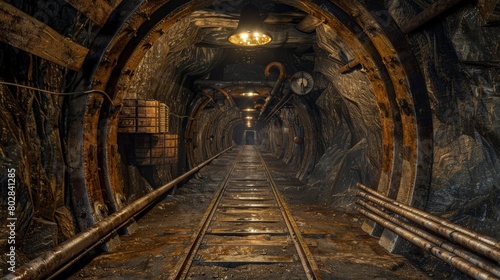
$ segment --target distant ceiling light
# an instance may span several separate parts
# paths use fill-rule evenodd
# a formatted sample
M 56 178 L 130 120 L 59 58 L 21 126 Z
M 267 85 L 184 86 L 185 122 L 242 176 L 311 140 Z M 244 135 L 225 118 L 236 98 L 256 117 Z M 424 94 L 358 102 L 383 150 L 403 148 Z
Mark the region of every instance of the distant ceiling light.
M 254 118 L 250 116 L 246 116 L 245 119 L 247 120 L 251 120 Z
M 247 109 L 242 109 L 243 112 L 255 112 L 256 110 L 257 109 L 249 108 L 245 108 Z
M 229 42 L 236 45 L 241 46 L 261 46 L 267 44 L 271 42 L 272 38 L 267 32 L 265 32 L 262 26 L 262 22 L 260 16 L 260 12 L 258 8 L 252 4 L 248 4 L 243 7 L 241 13 L 239 22 L 235 32 L 231 34 L 228 38 Z
M 253 85 L 246 85 L 244 88 L 242 93 L 241 94 L 242 96 L 246 96 L 250 97 L 257 96 L 259 95 L 259 91 L 258 93 Z

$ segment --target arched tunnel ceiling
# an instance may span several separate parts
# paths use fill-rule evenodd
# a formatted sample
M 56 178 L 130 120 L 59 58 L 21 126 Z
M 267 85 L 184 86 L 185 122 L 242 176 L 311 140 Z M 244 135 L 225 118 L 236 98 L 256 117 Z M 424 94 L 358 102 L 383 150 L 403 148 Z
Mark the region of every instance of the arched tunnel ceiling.
M 205 1 L 178 2 L 174 1 L 164 2 L 143 2 L 136 10 L 129 2 L 119 5 L 114 14 L 118 15 L 120 10 L 133 10 L 130 16 L 118 25 L 112 18 L 102 30 L 118 32 L 110 39 L 107 32 L 101 32 L 95 42 L 110 42 L 94 49 L 83 68 L 90 70 L 89 82 L 93 84 L 93 88 L 106 90 L 118 104 L 131 91 L 148 93 L 147 98 L 154 97 L 165 101 L 162 97 L 166 92 L 170 101 L 177 101 L 174 113 L 192 118 L 200 115 L 188 112 L 197 106 L 191 103 L 200 89 L 190 85 L 210 78 L 237 80 L 251 72 L 258 78 L 257 68 L 265 68 L 267 63 L 278 60 L 286 61 L 286 76 L 297 70 L 314 70 L 314 63 L 323 60 L 337 62 L 330 65 L 341 68 L 338 64 L 355 57 L 363 66 L 360 78 L 367 81 L 363 94 L 355 97 L 363 96 L 369 106 L 363 110 L 378 114 L 365 119 L 368 123 L 361 125 L 352 121 L 350 117 L 345 119 L 352 141 L 368 137 L 365 127 L 372 127 L 380 140 L 374 142 L 376 149 L 383 147 L 381 155 L 372 157 L 376 172 L 373 178 L 380 178 L 376 184 L 379 191 L 417 206 L 424 206 L 430 178 L 432 141 L 431 136 L 430 110 L 425 85 L 409 46 L 394 21 L 389 21 L 387 15 L 379 11 L 384 9 L 376 3 L 338 1 L 334 2 L 312 1 L 258 2 L 262 13 L 268 16 L 265 25 L 270 31 L 285 35 L 274 34 L 279 43 L 261 48 L 240 50 L 232 48 L 222 39 L 235 23 L 227 22 L 228 27 L 203 27 L 203 24 L 219 24 L 220 20 L 231 19 L 244 3 L 228 1 L 223 3 L 234 7 L 223 12 L 215 7 L 210 8 Z M 117 117 L 112 117 L 100 128 L 108 137 L 103 148 L 108 172 L 113 173 L 118 160 L 115 153 Z M 295 26 L 309 14 L 321 20 L 320 32 L 309 34 L 295 30 Z M 87 151 L 83 155 L 91 155 L 94 139 L 82 136 L 78 126 L 74 126 L 75 131 L 69 141 Z M 316 159 L 314 141 L 308 141 L 307 156 L 303 161 L 308 162 L 299 173 L 301 178 L 311 173 Z M 80 99 L 73 108 L 82 108 L 73 112 L 75 120 L 82 118 L 81 110 L 87 111 L 85 121 L 95 123 L 84 131 L 86 135 L 97 129 L 97 118 L 87 109 L 81 107 Z M 79 174 L 73 174 L 74 180 L 99 187 L 90 170 L 84 170 Z M 213 15 L 209 18 L 213 23 L 200 23 L 193 19 L 200 15 L 206 16 L 207 11 Z M 107 187 L 121 189 L 115 175 L 110 174 Z M 89 167 L 97 166 L 95 157 L 84 157 L 80 159 Z M 314 137 L 318 130 L 309 125 L 305 134 Z M 203 38 L 206 33 L 219 32 L 211 42 Z M 156 67 L 149 70 L 154 74 L 142 74 L 153 59 Z M 140 90 L 136 78 L 142 76 L 145 80 Z M 162 57 L 154 56 L 148 60 L 148 53 L 158 53 Z M 188 143 L 187 148 L 189 155 L 195 147 Z M 344 112 L 364 109 L 346 107 Z M 95 69 L 87 66 L 99 59 Z M 343 84 L 339 82 L 340 92 L 346 94 Z M 90 96 L 87 103 L 92 105 L 94 96 Z M 229 61 L 235 56 L 241 58 L 233 62 Z M 213 95 L 204 99 L 218 99 Z M 193 135 L 185 135 L 186 139 L 192 139 Z M 363 111 L 358 114 L 363 120 Z
M 413 101 L 408 89 L 411 85 L 404 85 L 407 78 L 401 68 L 401 64 L 398 65 L 398 60 L 395 49 L 400 46 L 392 46 L 389 42 L 390 38 L 383 39 L 385 35 L 383 34 L 373 35 L 383 29 L 381 25 L 368 17 L 374 17 L 360 6 L 356 8 L 359 14 L 356 18 L 358 22 L 355 22 L 349 15 L 355 7 L 351 4 L 341 8 L 347 9 L 347 13 L 340 8 L 332 5 L 330 8 L 331 11 L 335 11 L 336 15 L 328 14 L 325 8 L 321 9 L 313 4 L 296 3 L 290 0 L 287 7 L 295 13 L 298 13 L 297 8 L 290 8 L 296 6 L 305 12 L 310 13 L 316 12 L 318 17 L 329 19 L 329 26 L 335 30 L 334 34 L 339 34 L 339 38 L 343 38 L 350 47 L 363 63 L 365 66 L 366 74 L 372 82 L 372 87 L 379 100 L 384 101 L 387 107 L 399 108 L 393 104 L 388 104 L 387 96 L 389 92 L 394 91 L 401 96 L 398 98 L 403 98 L 411 108 Z M 369 24 L 372 35 L 366 35 L 358 24 Z M 387 71 L 383 60 L 380 56 L 386 56 L 392 65 Z M 372 36 L 382 39 L 374 42 L 379 45 L 372 45 L 367 36 Z M 415 138 L 410 135 L 402 140 L 408 142 L 407 145 L 416 145 L 411 143 Z M 276 6 L 269 4 L 263 6 L 263 13 L 267 12 L 264 8 L 276 8 Z M 390 76 L 392 80 L 397 80 L 397 83 L 392 83 L 384 86 Z M 287 22 L 281 29 L 287 30 L 291 28 Z M 332 58 L 336 58 L 341 61 L 337 54 L 329 54 Z M 190 32 L 186 34 L 199 34 L 207 31 Z M 413 81 L 411 79 L 415 80 L 415 75 L 409 76 L 409 82 Z M 309 34 L 305 34 L 301 37 L 314 38 Z M 284 24 L 274 24 L 274 28 L 278 28 Z M 253 50 L 247 52 L 254 52 L 258 53 L 261 50 Z M 345 53 L 353 53 L 353 51 L 346 50 Z M 284 8 L 283 4 L 279 4 L 279 8 Z M 199 36 L 192 35 L 193 40 Z M 341 2 L 336 5 L 340 6 L 344 3 Z M 394 36 L 394 34 L 390 33 L 387 35 Z M 287 47 L 286 43 L 281 47 Z M 184 47 L 187 44 L 179 44 Z M 420 89 L 416 88 L 417 94 Z M 184 36 L 185 39 L 191 36 Z M 238 8 L 243 3 L 239 3 Z M 139 53 L 136 49 L 134 53 Z M 409 123 L 413 122 L 409 118 Z M 268 12 L 277 12 L 272 10 Z M 375 19 L 381 20 L 380 17 Z M 224 41 L 222 44 L 227 45 Z M 175 27 L 180 23 L 176 23 Z M 190 41 L 188 38 L 184 40 Z M 143 50 L 140 53 L 145 53 Z M 136 62 L 136 59 L 131 60 Z M 382 77 L 387 75 L 387 78 Z M 399 114 L 397 111 L 395 114 Z
M 454 10 L 414 33 L 403 34 L 405 24 L 434 1 L 317 1 L 251 1 L 260 8 L 266 28 L 275 40 L 268 45 L 256 48 L 234 47 L 225 39 L 237 25 L 239 10 L 249 1 L 91 1 L 96 5 L 105 5 L 104 15 L 94 15 L 91 10 L 82 10 L 80 1 L 68 1 L 60 6 L 67 18 L 78 17 L 82 23 L 79 29 L 87 32 L 71 34 L 70 28 L 47 21 L 60 35 L 73 38 L 58 43 L 59 56 L 28 44 L 32 54 L 38 55 L 54 63 L 45 74 L 56 81 L 58 88 L 90 93 L 66 98 L 64 112 L 57 113 L 57 120 L 43 127 L 58 127 L 60 114 L 64 118 L 62 144 L 79 153 L 65 151 L 64 179 L 71 188 L 72 203 L 78 206 L 77 220 L 81 229 L 89 227 L 126 203 L 127 197 L 122 174 L 124 170 L 118 128 L 123 98 L 154 99 L 169 105 L 172 115 L 172 132 L 178 134 L 182 158 L 177 166 L 169 170 L 153 167 L 144 172 L 154 177 L 170 178 L 176 172 L 200 162 L 231 145 L 235 138 L 233 132 L 244 133 L 247 128 L 261 133 L 262 145 L 294 169 L 299 179 L 308 180 L 310 188 L 304 191 L 333 200 L 339 193 L 352 198 L 351 187 L 360 181 L 397 200 L 432 211 L 455 214 L 465 204 L 471 213 L 477 210 L 498 227 L 498 175 L 500 143 L 498 122 L 498 29 L 487 29 L 497 21 L 479 20 L 491 17 L 482 12 L 484 1 L 462 3 Z M 288 95 L 290 75 L 304 70 L 312 74 L 315 82 L 312 92 L 306 96 Z M 247 127 L 241 110 L 250 106 L 272 114 Z M 246 84 L 253 84 L 261 95 L 252 99 L 240 95 Z M 265 68 L 276 61 L 285 68 L 283 83 L 279 83 L 279 67 L 272 66 L 268 77 Z M 396 243 L 395 237 L 385 232 L 386 248 L 393 249 Z M 5 100 L 9 107 L 32 102 Z M 281 100 L 287 101 L 281 110 L 272 111 Z M 275 100 L 265 102 L 276 87 Z M 38 24 L 37 28 L 53 34 L 45 25 Z M 306 25 L 305 20 L 311 16 L 318 20 Z M 365 230 L 375 232 L 378 228 L 368 225 Z M 480 228 L 479 218 L 469 218 Z M 112 103 L 101 93 L 106 91 Z M 66 78 L 70 86 L 63 86 Z

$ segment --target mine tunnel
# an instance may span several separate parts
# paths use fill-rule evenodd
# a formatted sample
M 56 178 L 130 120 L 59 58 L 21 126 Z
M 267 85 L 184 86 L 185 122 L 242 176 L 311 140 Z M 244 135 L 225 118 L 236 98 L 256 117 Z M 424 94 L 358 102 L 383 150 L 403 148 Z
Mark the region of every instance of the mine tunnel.
M 0 111 L 1 219 L 0 240 L 2 251 L 0 276 L 10 279 L 333 279 L 500 279 L 500 242 L 500 0 L 416 0 L 222 0 L 206 1 L 82 0 L 4 0 L 0 2 Z

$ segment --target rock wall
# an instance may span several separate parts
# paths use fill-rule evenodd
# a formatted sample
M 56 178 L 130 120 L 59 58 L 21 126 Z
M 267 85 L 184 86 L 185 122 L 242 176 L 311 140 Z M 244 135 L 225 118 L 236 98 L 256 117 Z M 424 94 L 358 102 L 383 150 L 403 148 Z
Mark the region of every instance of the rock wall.
M 412 33 L 408 37 L 426 80 L 433 113 L 434 141 L 434 161 L 427 210 L 446 217 L 456 222 L 500 238 L 500 178 L 499 174 L 500 166 L 500 93 L 499 88 L 500 34 L 498 26 L 487 26 L 475 2 L 460 4 L 446 13 L 439 19 L 431 21 Z M 430 5 L 429 1 L 410 2 L 409 1 L 385 1 L 385 5 L 398 24 L 406 23 L 414 15 Z
M 0 86 L 0 169 L 4 172 L 11 168 L 15 168 L 16 230 L 16 239 L 18 259 L 21 263 L 28 258 L 33 258 L 36 254 L 53 246 L 75 234 L 76 228 L 66 195 L 65 171 L 66 167 L 64 153 L 67 149 L 62 129 L 61 117 L 64 113 L 63 98 L 33 90 L 29 90 L 11 86 Z M 15 51 L 9 47 L 2 45 L 2 65 L 17 65 L 22 67 L 14 69 L 2 68 L 2 77 L 10 81 L 14 75 L 18 83 L 61 92 L 64 85 L 64 69 L 41 59 Z M 1 257 L 5 258 L 4 250 L 6 248 L 7 227 L 0 227 Z M 0 209 L 7 209 L 7 188 L 0 188 Z M 7 186 L 7 173 L 0 177 L 1 186 Z M 2 220 L 7 221 L 7 211 L 0 211 Z M 2 261 L 2 266 L 7 263 Z
M 68 108 L 63 97 L 21 87 L 0 85 L 0 169 L 2 173 L 11 168 L 15 168 L 16 190 L 16 206 L 15 210 L 16 224 L 16 241 L 17 267 L 29 259 L 71 237 L 78 231 L 67 194 L 65 154 L 70 147 L 66 146 L 64 117 Z M 0 42 L 0 80 L 55 92 L 68 92 L 78 79 L 76 73 Z M 98 28 L 92 28 L 87 19 L 64 1 L 52 0 L 43 2 L 23 1 L 4 1 L 44 23 L 61 34 L 83 45 L 88 45 L 96 35 Z M 0 276 L 6 273 L 7 228 L 3 225 L 0 229 Z M 1 187 L 0 192 L 0 219 L 7 221 L 7 188 Z M 7 174 L 1 174 L 0 181 L 1 186 L 7 186 Z
M 324 153 L 319 154 L 319 160 L 308 180 L 309 189 L 307 191 L 311 197 L 315 197 L 323 204 L 349 211 L 355 211 L 353 193 L 357 181 L 372 186 L 377 185 L 379 178 L 382 154 L 382 139 L 379 112 L 370 82 L 365 75 L 361 65 L 344 74 L 339 73 L 339 67 L 351 60 L 355 57 L 339 36 L 332 30 L 326 26 L 321 26 L 317 28 L 318 39 L 317 56 L 315 66 L 315 71 L 321 74 L 316 80 L 320 79 L 319 84 L 325 85 L 323 90 L 315 102 L 321 121 L 321 132 L 316 142 L 323 147 Z

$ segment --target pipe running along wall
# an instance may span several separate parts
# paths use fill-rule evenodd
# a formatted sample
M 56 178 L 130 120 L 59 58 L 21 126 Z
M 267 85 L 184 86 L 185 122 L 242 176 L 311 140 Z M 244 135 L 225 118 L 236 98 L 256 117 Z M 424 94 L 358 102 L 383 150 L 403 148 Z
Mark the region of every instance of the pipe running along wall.
M 195 173 L 225 152 L 230 151 L 231 147 L 210 158 L 167 184 L 166 184 L 138 199 L 111 215 L 104 218 L 99 222 L 72 238 L 44 253 L 40 256 L 19 268 L 13 273 L 6 276 L 5 279 L 41 279 L 46 277 L 84 250 L 112 231 L 126 222 L 132 217 L 157 200 L 168 191 Z

